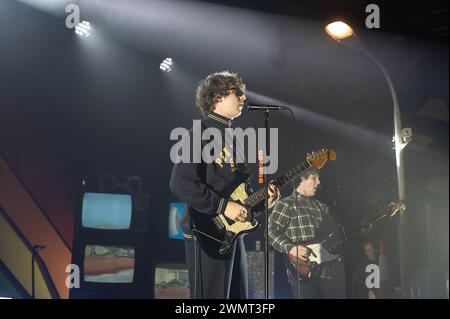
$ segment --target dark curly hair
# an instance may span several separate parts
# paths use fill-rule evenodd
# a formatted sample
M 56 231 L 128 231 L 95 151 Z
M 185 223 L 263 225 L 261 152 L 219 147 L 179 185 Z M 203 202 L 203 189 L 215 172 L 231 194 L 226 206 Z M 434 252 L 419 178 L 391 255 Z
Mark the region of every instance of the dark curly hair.
M 302 173 L 294 178 L 292 182 L 296 190 L 302 181 L 302 177 L 304 179 L 308 179 L 311 175 L 315 175 L 320 176 L 319 170 L 314 167 L 311 167 L 307 169 Z
M 204 117 L 214 110 L 214 105 L 223 97 L 225 97 L 234 92 L 238 97 L 243 95 L 245 90 L 245 85 L 240 77 L 235 73 L 226 71 L 214 73 L 208 76 L 203 80 L 201 82 L 197 89 L 196 96 L 196 106 Z

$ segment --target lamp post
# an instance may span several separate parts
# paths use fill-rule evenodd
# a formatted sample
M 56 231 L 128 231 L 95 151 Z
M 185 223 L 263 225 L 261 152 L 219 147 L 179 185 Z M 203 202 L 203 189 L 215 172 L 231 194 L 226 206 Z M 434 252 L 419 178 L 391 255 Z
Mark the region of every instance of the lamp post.
M 376 64 L 382 73 L 388 85 L 391 94 L 393 105 L 394 131 L 394 138 L 397 178 L 399 201 L 405 201 L 405 184 L 403 158 L 403 150 L 409 141 L 405 141 L 402 133 L 401 118 L 396 91 L 391 78 L 389 74 L 381 62 L 372 55 L 362 44 L 358 39 L 352 28 L 347 24 L 341 21 L 337 21 L 329 24 L 325 27 L 325 31 L 328 35 L 339 43 L 344 44 L 342 40 L 347 39 L 353 40 L 356 49 L 365 54 L 370 60 Z M 406 222 L 403 208 L 400 214 L 400 218 L 398 228 L 400 273 L 401 281 L 402 297 L 407 298 L 409 295 L 409 289 L 406 288 L 407 281 L 406 262 Z

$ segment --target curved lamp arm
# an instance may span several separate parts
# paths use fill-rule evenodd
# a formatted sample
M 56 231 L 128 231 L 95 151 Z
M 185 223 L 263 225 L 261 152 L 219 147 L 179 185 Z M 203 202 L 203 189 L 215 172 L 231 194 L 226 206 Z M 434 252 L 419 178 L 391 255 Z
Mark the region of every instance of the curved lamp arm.
M 397 96 L 397 94 L 391 78 L 389 74 L 381 62 L 377 59 L 361 44 L 361 51 L 372 61 L 378 66 L 384 76 L 389 88 L 392 97 L 394 113 L 394 138 L 396 158 L 396 162 L 398 185 L 398 189 L 399 201 L 405 201 L 405 183 L 404 176 L 403 153 L 403 149 L 406 144 L 402 140 L 402 131 L 401 118 Z M 400 214 L 401 216 L 404 214 Z

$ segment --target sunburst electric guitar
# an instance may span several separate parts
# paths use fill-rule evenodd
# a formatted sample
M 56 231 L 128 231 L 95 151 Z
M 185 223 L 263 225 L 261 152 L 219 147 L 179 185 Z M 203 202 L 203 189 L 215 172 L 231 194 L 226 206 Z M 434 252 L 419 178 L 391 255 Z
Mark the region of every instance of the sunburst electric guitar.
M 267 188 L 263 187 L 249 196 L 246 189 L 246 184 L 243 183 L 228 194 L 223 195 L 231 200 L 239 203 L 247 208 L 247 217 L 244 222 L 234 221 L 228 218 L 223 214 L 215 215 L 209 215 L 195 211 L 194 209 L 190 208 L 190 221 L 191 227 L 199 242 L 204 251 L 211 256 L 218 258 L 226 256 L 230 251 L 238 237 L 243 234 L 252 232 L 257 229 L 260 223 L 255 216 L 254 208 L 266 199 L 267 193 Z M 335 160 L 337 154 L 332 150 L 321 149 L 322 150 L 308 154 L 306 160 L 300 163 L 289 171 L 272 182 L 272 183 L 280 188 L 287 183 L 310 167 L 314 167 L 318 169 L 322 168 L 328 160 Z

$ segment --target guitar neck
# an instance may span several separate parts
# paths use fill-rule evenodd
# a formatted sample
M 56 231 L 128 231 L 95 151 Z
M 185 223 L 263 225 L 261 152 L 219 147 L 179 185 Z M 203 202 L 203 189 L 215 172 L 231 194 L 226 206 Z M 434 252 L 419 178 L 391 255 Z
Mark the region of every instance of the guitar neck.
M 374 224 L 388 216 L 388 214 L 384 213 L 381 214 L 371 219 L 367 222 L 367 225 L 371 225 Z M 347 235 L 347 239 L 351 239 L 358 235 L 362 233 L 364 229 L 365 228 L 361 227 L 360 228 Z
M 328 247 L 330 248 L 334 248 L 343 243 L 352 239 L 358 235 L 362 233 L 363 233 L 364 229 L 365 228 L 361 227 L 357 229 L 348 234 L 346 234 L 345 239 L 341 240 L 338 241 L 334 243 L 333 247 Z M 374 224 L 384 218 L 390 215 L 383 213 L 381 214 L 373 218 L 366 223 L 369 225 Z
M 303 172 L 307 169 L 311 167 L 311 165 L 308 161 L 304 161 L 273 181 L 274 184 L 280 188 L 292 180 L 296 176 Z M 248 208 L 252 208 L 260 203 L 265 200 L 267 193 L 267 187 L 263 187 L 251 195 L 246 199 L 244 203 Z

